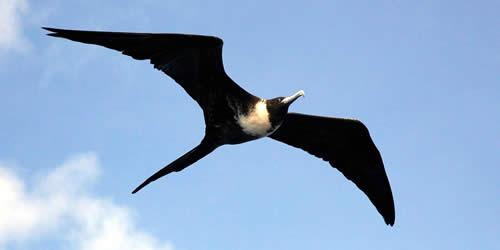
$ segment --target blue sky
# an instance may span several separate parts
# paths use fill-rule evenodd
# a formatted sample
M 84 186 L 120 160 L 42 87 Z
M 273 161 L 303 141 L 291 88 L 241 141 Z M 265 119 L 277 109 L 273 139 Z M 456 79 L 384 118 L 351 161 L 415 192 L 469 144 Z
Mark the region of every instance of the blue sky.
M 50 1 L 9 0 L 0 2 L 0 139 L 0 186 L 4 194 L 0 201 L 0 249 L 388 249 L 496 249 L 500 243 L 500 188 L 499 184 L 500 124 L 500 22 L 498 1 L 304 1 L 122 1 L 118 3 L 95 1 Z M 290 95 L 303 88 L 307 96 L 292 104 L 291 111 L 319 115 L 357 118 L 365 123 L 382 154 L 396 203 L 396 222 L 394 227 L 388 227 L 365 196 L 350 182 L 326 163 L 306 153 L 267 138 L 242 145 L 222 147 L 187 169 L 157 181 L 134 196 L 129 192 L 151 174 L 198 144 L 205 132 L 201 110 L 177 84 L 144 61 L 135 61 L 114 51 L 45 36 L 40 26 L 95 30 L 208 34 L 221 37 L 225 41 L 223 54 L 226 70 L 233 79 L 250 92 L 264 98 Z

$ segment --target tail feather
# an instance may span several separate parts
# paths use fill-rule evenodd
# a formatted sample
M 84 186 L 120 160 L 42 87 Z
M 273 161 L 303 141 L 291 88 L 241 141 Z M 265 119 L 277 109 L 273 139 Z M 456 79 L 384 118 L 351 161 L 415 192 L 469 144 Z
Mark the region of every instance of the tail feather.
M 199 145 L 179 158 L 174 161 L 158 171 L 146 180 L 135 189 L 131 192 L 134 194 L 150 183 L 172 172 L 176 172 L 180 171 L 194 163 L 204 157 L 210 153 L 218 147 L 218 145 L 206 142 L 204 139 Z

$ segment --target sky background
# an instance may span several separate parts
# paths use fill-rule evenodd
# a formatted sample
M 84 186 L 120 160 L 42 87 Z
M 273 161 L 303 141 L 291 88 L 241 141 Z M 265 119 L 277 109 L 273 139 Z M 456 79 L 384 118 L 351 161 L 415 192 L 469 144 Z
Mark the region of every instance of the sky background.
M 499 1 L 190 1 L 61 1 L 0 0 L 0 225 L 0 249 L 145 249 L 154 250 L 229 249 L 497 249 L 500 244 L 500 160 L 500 32 Z M 148 176 L 197 145 L 204 135 L 204 125 L 201 110 L 176 83 L 145 61 L 136 61 L 112 50 L 49 37 L 41 26 L 76 29 L 143 32 L 193 33 L 219 36 L 225 41 L 223 55 L 226 70 L 232 78 L 251 93 L 264 98 L 290 95 L 303 88 L 307 95 L 291 105 L 291 111 L 318 115 L 357 118 L 365 124 L 382 155 L 395 198 L 396 218 L 394 227 L 388 227 L 364 194 L 328 164 L 304 152 L 267 138 L 237 146 L 224 146 L 190 167 L 153 183 L 133 196 L 129 193 Z

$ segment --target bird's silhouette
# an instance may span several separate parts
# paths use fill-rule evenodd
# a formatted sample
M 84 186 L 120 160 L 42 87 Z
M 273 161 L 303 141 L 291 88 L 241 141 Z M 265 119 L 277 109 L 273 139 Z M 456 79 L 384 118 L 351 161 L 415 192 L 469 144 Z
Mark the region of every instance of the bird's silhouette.
M 176 34 L 109 32 L 71 30 L 42 27 L 51 32 L 49 36 L 60 37 L 79 42 L 98 45 L 119 51 L 138 60 L 150 60 L 156 69 L 160 70 L 175 80 L 199 105 L 203 111 L 205 123 L 205 135 L 200 144 L 147 179 L 131 193 L 135 193 L 150 183 L 174 171 L 180 171 L 199 160 L 220 146 L 227 144 L 237 144 L 261 138 L 268 137 L 303 150 L 328 162 L 366 194 L 388 225 L 394 225 L 395 213 L 392 192 L 380 154 L 373 142 L 366 127 L 359 120 L 316 116 L 287 112 L 291 103 L 304 94 L 302 90 L 289 97 L 279 97 L 266 100 L 250 94 L 234 82 L 224 71 L 222 56 L 223 41 L 219 38 L 211 36 Z

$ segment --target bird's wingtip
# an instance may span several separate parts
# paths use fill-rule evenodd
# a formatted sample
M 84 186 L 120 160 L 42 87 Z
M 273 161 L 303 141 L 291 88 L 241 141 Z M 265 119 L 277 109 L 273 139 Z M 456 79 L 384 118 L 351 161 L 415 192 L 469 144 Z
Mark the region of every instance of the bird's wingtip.
M 55 32 L 56 32 L 59 30 L 54 28 L 44 26 L 40 28 L 44 29 L 48 31 Z
M 51 32 L 53 33 L 49 33 L 46 35 L 51 36 L 57 37 L 59 32 L 62 30 L 54 28 L 46 27 L 41 27 L 41 28 L 50 32 Z
M 389 226 L 393 227 L 395 222 L 395 219 L 393 215 L 391 218 L 384 218 L 386 224 Z

